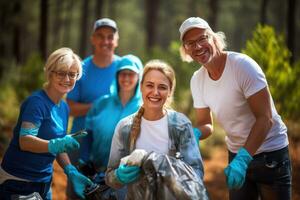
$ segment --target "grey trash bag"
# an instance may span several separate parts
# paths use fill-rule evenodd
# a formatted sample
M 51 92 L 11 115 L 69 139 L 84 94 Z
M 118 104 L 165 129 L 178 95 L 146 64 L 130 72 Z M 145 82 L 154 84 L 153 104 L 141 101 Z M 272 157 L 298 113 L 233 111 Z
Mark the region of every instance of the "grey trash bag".
M 35 192 L 34 193 L 27 195 L 13 195 L 11 196 L 11 200 L 43 200 L 41 196 L 40 197 L 39 193 Z
M 130 187 L 135 189 L 127 193 L 127 199 L 140 200 L 140 199 L 147 200 L 167 200 L 171 199 L 182 200 L 208 200 L 209 198 L 205 187 L 203 181 L 198 176 L 195 172 L 193 168 L 181 160 L 167 155 L 158 154 L 154 152 L 147 155 L 144 159 L 141 167 L 143 172 L 139 180 L 131 184 Z

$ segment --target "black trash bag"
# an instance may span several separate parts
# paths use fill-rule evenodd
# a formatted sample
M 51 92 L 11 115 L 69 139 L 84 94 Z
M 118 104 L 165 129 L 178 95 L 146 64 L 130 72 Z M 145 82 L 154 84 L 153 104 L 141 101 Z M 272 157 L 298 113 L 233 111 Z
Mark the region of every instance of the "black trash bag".
M 107 185 L 106 184 L 104 179 L 105 177 L 105 173 L 101 172 L 97 173 L 91 178 L 91 179 L 94 184 L 93 184 L 85 189 L 84 193 L 86 200 L 117 200 L 117 196 L 116 191 L 111 188 Z
M 127 199 L 140 200 L 140 199 L 147 200 L 168 200 L 172 199 L 181 200 L 208 200 L 209 198 L 205 187 L 203 182 L 200 178 L 195 172 L 193 168 L 181 160 L 167 155 L 158 154 L 154 152 L 147 155 L 144 159 L 141 167 L 143 172 L 139 180 L 131 184 L 130 187 L 135 189 L 127 193 Z
M 78 171 L 79 171 L 90 179 L 92 180 L 93 184 L 85 188 L 84 194 L 86 199 L 89 200 L 115 200 L 116 198 L 113 191 L 110 187 L 105 184 L 105 179 L 104 181 L 105 173 L 103 172 L 99 172 L 97 173 L 94 163 L 91 161 L 87 161 L 85 162 L 80 162 L 77 166 Z
M 88 161 L 80 163 L 77 165 L 77 169 L 84 175 L 92 179 L 96 174 L 97 172 L 94 165 L 92 161 Z

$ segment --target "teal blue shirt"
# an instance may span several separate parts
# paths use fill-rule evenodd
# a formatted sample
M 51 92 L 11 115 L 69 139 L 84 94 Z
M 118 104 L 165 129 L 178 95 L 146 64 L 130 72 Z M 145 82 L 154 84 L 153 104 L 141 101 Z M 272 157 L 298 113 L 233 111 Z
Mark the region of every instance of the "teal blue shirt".
M 116 77 L 111 86 L 110 90 L 110 94 L 100 98 L 94 102 L 91 108 L 86 117 L 86 121 L 85 125 L 86 129 L 90 132 L 90 140 L 85 142 L 87 142 L 90 144 L 83 144 L 82 148 L 88 149 L 81 152 L 81 158 L 86 161 L 86 160 L 90 160 L 93 162 L 97 169 L 105 169 L 108 163 L 112 140 L 115 128 L 118 122 L 125 117 L 130 115 L 134 113 L 139 109 L 142 104 L 142 99 L 140 89 L 140 82 L 138 81 L 134 94 L 128 102 L 123 106 L 120 99 L 118 94 L 117 73 Z M 139 70 L 139 74 L 141 74 L 143 68 L 142 63 L 138 63 L 134 60 L 131 60 L 136 57 L 124 56 L 120 62 L 118 66 L 119 69 L 125 65 L 127 66 L 127 69 L 134 68 Z M 129 58 L 133 63 L 128 63 L 124 61 Z M 85 152 L 89 152 L 89 155 L 83 153 Z M 134 67 L 134 62 L 137 65 Z

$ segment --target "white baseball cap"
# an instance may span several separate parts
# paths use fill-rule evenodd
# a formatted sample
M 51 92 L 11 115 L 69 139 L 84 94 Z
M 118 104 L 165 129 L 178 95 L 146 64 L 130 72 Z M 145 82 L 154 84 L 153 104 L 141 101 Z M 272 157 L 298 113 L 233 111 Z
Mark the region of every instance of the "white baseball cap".
M 118 30 L 116 22 L 114 20 L 107 18 L 100 18 L 102 19 L 97 19 L 99 20 L 95 21 L 93 29 L 94 29 L 95 32 L 98 28 L 103 27 L 110 27 L 115 31 L 117 31 Z
M 179 29 L 180 35 L 180 40 L 182 40 L 186 32 L 193 28 L 208 29 L 212 30 L 211 29 L 208 23 L 203 19 L 199 17 L 191 17 L 187 19 L 181 24 L 181 25 Z

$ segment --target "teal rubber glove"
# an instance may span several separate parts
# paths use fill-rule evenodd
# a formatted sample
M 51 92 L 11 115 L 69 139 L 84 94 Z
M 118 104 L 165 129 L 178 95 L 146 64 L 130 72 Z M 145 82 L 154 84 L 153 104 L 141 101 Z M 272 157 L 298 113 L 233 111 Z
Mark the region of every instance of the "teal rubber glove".
M 121 182 L 123 184 L 127 184 L 132 182 L 138 179 L 139 176 L 141 171 L 140 167 L 136 166 L 132 166 L 122 165 L 117 169 L 115 170 L 115 174 L 119 182 Z
M 51 139 L 48 144 L 48 151 L 51 153 L 56 155 L 56 154 L 65 152 L 70 151 L 77 149 L 79 149 L 80 146 L 78 142 L 72 136 L 68 135 L 64 136 L 66 137 L 61 138 Z
M 238 152 L 234 158 L 230 163 L 225 169 L 224 172 L 226 176 L 226 178 L 227 186 L 231 189 L 238 189 L 242 187 L 244 183 L 247 169 L 249 164 L 253 159 L 252 157 L 245 148 L 241 148 Z
M 199 146 L 199 140 L 202 135 L 202 133 L 200 129 L 194 127 L 193 130 L 194 135 L 197 143 Z
M 69 164 L 70 165 L 65 166 L 64 171 L 70 181 L 71 181 L 75 192 L 79 197 L 83 199 L 85 198 L 84 193 L 85 188 L 91 186 L 93 183 L 90 179 L 83 175 L 79 172 L 78 171 L 73 165 Z

